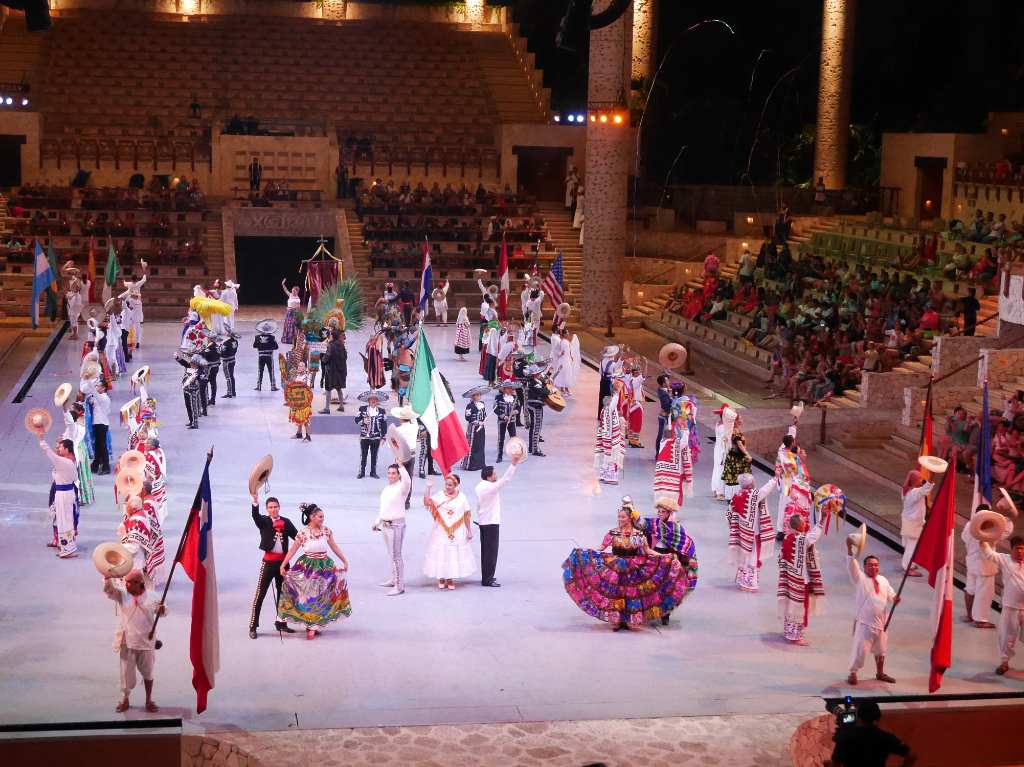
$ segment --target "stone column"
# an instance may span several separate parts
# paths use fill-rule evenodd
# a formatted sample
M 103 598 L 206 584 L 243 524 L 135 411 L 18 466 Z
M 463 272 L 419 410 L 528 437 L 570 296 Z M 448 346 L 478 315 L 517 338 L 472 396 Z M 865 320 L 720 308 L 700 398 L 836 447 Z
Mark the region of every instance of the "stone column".
M 479 25 L 485 23 L 485 16 L 486 12 L 484 0 L 466 0 L 465 5 L 465 22 L 469 24 Z
M 657 48 L 657 5 L 656 0 L 633 0 L 632 64 L 631 79 L 635 81 L 642 79 L 645 85 L 649 85 L 655 69 L 654 59 Z
M 823 0 L 823 18 L 818 97 L 813 183 L 817 183 L 818 176 L 823 177 L 825 186 L 829 190 L 841 189 L 845 186 L 850 114 L 856 0 Z
M 621 320 L 623 292 L 623 264 L 626 246 L 627 182 L 630 131 L 628 117 L 624 123 L 588 121 L 586 139 L 584 222 L 585 230 L 582 267 L 582 282 L 579 293 L 581 321 L 587 326 L 604 327 L 609 310 L 615 324 Z M 588 92 L 588 108 L 591 112 L 620 103 L 625 113 L 623 86 L 624 64 L 629 31 L 626 15 L 610 25 L 590 33 Z M 612 0 L 594 0 L 593 13 L 606 9 Z

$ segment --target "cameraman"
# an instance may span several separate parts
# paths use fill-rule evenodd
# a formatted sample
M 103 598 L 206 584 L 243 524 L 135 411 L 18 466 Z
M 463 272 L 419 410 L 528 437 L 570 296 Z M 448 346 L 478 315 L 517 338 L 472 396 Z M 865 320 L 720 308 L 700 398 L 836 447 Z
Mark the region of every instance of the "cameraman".
M 832 754 L 831 763 L 833 767 L 885 767 L 889 754 L 903 756 L 903 767 L 910 767 L 916 763 L 916 757 L 907 745 L 894 735 L 878 728 L 877 723 L 881 716 L 881 712 L 877 702 L 867 701 L 857 706 L 857 722 L 851 726 L 839 726 L 833 737 L 835 747 Z

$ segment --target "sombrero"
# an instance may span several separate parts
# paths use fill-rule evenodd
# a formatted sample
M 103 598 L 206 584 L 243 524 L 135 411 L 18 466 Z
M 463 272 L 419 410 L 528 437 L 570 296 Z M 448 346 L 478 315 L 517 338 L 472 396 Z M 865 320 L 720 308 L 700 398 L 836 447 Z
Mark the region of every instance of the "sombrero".
M 609 345 L 604 348 L 602 352 L 602 357 L 609 357 L 613 356 L 618 355 L 620 351 L 620 347 L 616 345 Z
M 118 472 L 114 485 L 120 497 L 126 499 L 140 494 L 142 490 L 143 476 L 141 470 L 137 471 L 130 471 L 122 470 Z
M 411 450 L 405 440 L 398 431 L 398 428 L 392 423 L 388 428 L 386 436 L 386 440 L 388 444 L 394 452 L 396 462 L 401 463 L 405 463 L 411 459 L 412 455 Z
M 42 408 L 33 408 L 26 414 L 24 422 L 25 427 L 29 432 L 46 434 L 52 425 L 52 417 L 46 409 Z
M 942 474 L 948 469 L 948 462 L 935 456 L 927 455 L 919 457 L 918 462 L 921 467 L 932 474 Z
M 58 386 L 53 396 L 53 400 L 56 407 L 62 407 L 71 395 L 73 388 L 70 383 L 65 382 Z
M 127 451 L 121 455 L 118 461 L 119 470 L 131 473 L 143 472 L 146 462 L 145 456 L 142 452 L 133 449 Z
M 276 321 L 272 319 L 264 319 L 255 324 L 255 329 L 257 333 L 268 334 L 273 334 L 277 332 L 278 326 Z
M 367 403 L 371 397 L 376 397 L 380 403 L 384 403 L 390 400 L 390 395 L 388 391 L 384 390 L 368 390 L 358 395 L 357 399 L 362 402 Z
M 477 279 L 481 279 L 489 273 L 487 269 L 478 268 L 474 270 L 474 277 Z
M 478 385 L 464 392 L 462 396 L 465 398 L 471 398 L 475 395 L 483 395 L 489 392 L 492 389 L 486 385 Z
M 525 456 L 527 453 L 527 448 L 524 440 L 518 437 L 511 437 L 506 441 L 504 449 L 509 456 L 514 459 L 518 459 Z
M 968 530 L 970 535 L 980 542 L 987 542 L 992 545 L 1001 538 L 1005 527 L 1005 518 L 997 512 L 989 510 L 983 510 L 975 513 L 968 524 Z
M 803 401 L 799 401 L 794 405 L 793 405 L 790 411 L 794 418 L 799 419 L 805 410 Z
M 658 357 L 659 362 L 664 368 L 671 369 L 676 369 L 681 367 L 685 364 L 687 357 L 687 353 L 685 347 L 677 343 L 667 343 L 660 349 Z
M 677 500 L 671 496 L 662 494 L 655 497 L 654 504 L 656 508 L 664 508 L 674 513 L 678 513 L 680 510 L 680 506 Z
M 564 302 L 558 305 L 555 311 L 556 315 L 561 318 L 566 318 L 570 315 L 571 311 L 571 304 Z
M 417 417 L 415 413 L 408 404 L 403 406 L 390 409 L 390 415 L 393 417 L 403 421 L 414 421 Z
M 996 506 L 996 510 L 1001 510 L 1004 508 L 1015 517 L 1018 516 L 1018 510 L 1011 496 L 1005 487 L 999 487 L 1002 498 L 997 501 Z
M 487 287 L 487 294 L 491 296 L 493 299 L 497 299 L 500 291 L 497 285 L 492 284 Z
M 144 365 L 134 372 L 131 377 L 132 384 L 139 385 L 149 381 L 151 377 L 151 370 L 148 365 Z
M 273 469 L 273 455 L 267 454 L 254 465 L 250 473 L 248 481 L 248 488 L 251 495 L 255 495 L 268 481 Z
M 105 577 L 124 577 L 132 570 L 133 559 L 129 551 L 121 544 L 117 542 L 106 542 L 98 545 L 92 553 L 92 561 L 98 572 Z
M 510 380 L 503 380 L 498 382 L 497 387 L 498 389 L 505 388 L 510 388 L 514 390 L 518 390 L 522 389 L 522 384 L 520 381 Z
M 440 301 L 445 298 L 445 294 L 443 290 L 439 288 L 435 288 L 431 294 L 432 298 L 436 301 Z
M 241 287 L 240 283 L 236 283 L 230 279 L 226 279 L 224 283 L 225 286 L 232 289 L 237 289 Z
M 866 524 L 862 524 L 860 528 L 855 532 L 847 535 L 846 540 L 848 545 L 852 544 L 855 548 L 854 557 L 860 557 L 865 549 L 867 537 L 867 529 Z

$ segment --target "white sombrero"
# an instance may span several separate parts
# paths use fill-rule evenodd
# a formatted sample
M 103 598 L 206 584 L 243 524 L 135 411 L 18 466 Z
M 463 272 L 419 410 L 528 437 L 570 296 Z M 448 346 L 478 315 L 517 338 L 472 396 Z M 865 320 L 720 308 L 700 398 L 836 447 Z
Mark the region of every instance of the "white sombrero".
M 54 406 L 61 407 L 66 403 L 72 392 L 74 387 L 69 383 L 65 382 L 58 386 L 53 396 Z
M 119 458 L 118 463 L 119 470 L 134 473 L 143 471 L 146 464 L 145 454 L 135 449 L 124 452 Z
M 268 481 L 273 469 L 273 455 L 267 454 L 254 465 L 250 473 L 248 481 L 248 488 L 251 495 L 255 495 Z
M 26 429 L 33 433 L 45 433 L 49 431 L 53 420 L 51 415 L 45 408 L 32 408 L 25 416 L 24 424 Z
M 105 577 L 124 577 L 132 570 L 133 558 L 129 551 L 121 544 L 117 542 L 106 542 L 98 545 L 92 553 L 92 561 L 98 572 Z

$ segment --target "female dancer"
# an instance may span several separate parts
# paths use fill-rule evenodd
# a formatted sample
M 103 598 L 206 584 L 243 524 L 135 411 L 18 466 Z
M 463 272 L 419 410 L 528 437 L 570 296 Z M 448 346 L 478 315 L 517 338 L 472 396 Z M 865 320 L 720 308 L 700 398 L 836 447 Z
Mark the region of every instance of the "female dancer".
M 472 575 L 475 569 L 470 523 L 471 509 L 470 504 L 460 489 L 460 478 L 453 473 L 444 478 L 444 490 L 434 495 L 430 495 L 433 485 L 432 481 L 427 481 L 423 502 L 433 516 L 434 522 L 424 564 L 424 573 L 429 577 L 437 579 L 438 589 L 454 590 L 454 580 Z
M 295 286 L 290 289 L 287 287 L 285 278 L 283 279 L 281 285 L 287 300 L 287 308 L 283 325 L 282 342 L 287 343 L 294 343 L 297 335 L 301 333 L 300 324 L 300 312 L 301 300 L 299 294 L 299 287 Z
M 459 310 L 456 323 L 455 332 L 454 350 L 459 361 L 465 361 L 465 355 L 469 353 L 470 336 L 471 330 L 467 309 L 463 306 Z
M 608 531 L 598 550 L 574 549 L 562 565 L 564 586 L 571 599 L 586 613 L 600 620 L 614 624 L 617 631 L 661 619 L 680 604 L 688 589 L 688 575 L 675 554 L 659 554 L 651 548 L 640 525 L 640 515 L 627 496 L 618 511 L 618 526 Z M 612 553 L 602 553 L 610 547 Z
M 304 503 L 299 505 L 304 527 L 299 532 L 281 564 L 281 571 L 286 573 L 282 584 L 278 610 L 281 621 L 292 620 L 306 624 L 308 641 L 314 639 L 322 627 L 341 618 L 350 617 L 351 609 L 345 576 L 349 566 L 346 558 L 335 542 L 330 528 L 324 527 L 324 512 L 316 504 Z M 288 564 L 301 546 L 303 553 L 290 570 Z M 340 567 L 336 567 L 327 550 L 332 551 L 340 561 Z

